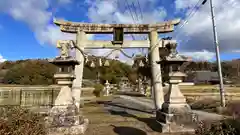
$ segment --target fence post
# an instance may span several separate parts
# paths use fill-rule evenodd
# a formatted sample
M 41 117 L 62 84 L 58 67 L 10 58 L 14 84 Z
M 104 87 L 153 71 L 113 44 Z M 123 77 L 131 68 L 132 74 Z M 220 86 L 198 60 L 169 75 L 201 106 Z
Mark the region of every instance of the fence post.
M 19 94 L 20 95 L 19 98 L 20 102 L 19 100 L 19 105 L 21 108 L 22 100 L 22 89 L 20 89 Z
M 54 105 L 54 88 L 52 88 L 52 96 L 51 100 L 52 98 L 51 103 L 51 107 L 55 106 Z

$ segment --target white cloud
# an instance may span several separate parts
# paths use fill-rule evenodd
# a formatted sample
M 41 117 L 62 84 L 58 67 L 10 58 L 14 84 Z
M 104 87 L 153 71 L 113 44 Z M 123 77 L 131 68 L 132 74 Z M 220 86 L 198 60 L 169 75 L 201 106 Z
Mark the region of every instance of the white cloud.
M 36 38 L 38 39 L 40 43 L 45 44 L 45 43 L 55 45 L 57 39 L 71 39 L 75 37 L 72 35 L 61 33 L 58 27 L 50 24 L 48 23 L 53 20 L 51 20 L 52 14 L 48 9 L 50 6 L 50 0 L 17 0 L 19 1 L 13 0 L 9 0 L 5 1 L 3 0 L 1 1 L 0 2 L 0 12 L 4 12 L 8 14 L 18 21 L 21 21 L 27 24 L 35 34 Z M 58 3 L 61 4 L 67 4 L 71 2 L 71 0 L 59 0 Z
M 177 0 L 175 1 L 176 9 L 179 10 L 194 7 L 192 6 L 196 6 L 194 5 L 200 0 Z
M 132 12 L 132 16 L 130 13 L 126 2 L 119 2 L 111 0 L 85 0 L 85 6 L 89 6 L 86 13 L 90 21 L 94 23 L 151 23 L 160 22 L 167 18 L 167 14 L 166 9 L 159 4 L 157 4 L 157 0 L 138 0 L 141 6 L 143 19 L 141 16 L 138 5 L 137 0 L 128 0 Z M 15 20 L 23 22 L 27 24 L 35 34 L 36 38 L 42 44 L 46 43 L 55 45 L 57 39 L 75 39 L 75 35 L 68 34 L 60 32 L 59 27 L 48 23 L 51 22 L 52 13 L 49 10 L 52 0 L 17 0 L 0 0 L 0 11 L 12 16 Z M 191 55 L 195 55 L 196 59 L 210 59 L 215 55 L 212 55 L 214 51 L 214 45 L 212 39 L 212 31 L 209 6 L 207 2 L 200 11 L 194 16 L 190 20 L 183 28 L 178 31 L 179 33 L 178 38 L 183 40 L 182 44 L 179 44 L 180 52 Z M 229 52 L 236 50 L 240 50 L 240 46 L 238 44 L 240 40 L 237 35 L 240 35 L 240 18 L 236 15 L 240 14 L 239 6 L 240 0 L 231 0 L 226 4 L 221 4 L 226 0 L 213 0 L 215 4 L 216 8 L 217 29 L 218 31 L 220 48 L 221 52 Z M 198 0 L 175 0 L 175 9 L 179 11 L 185 11 L 187 15 L 190 9 L 196 4 Z M 86 50 L 96 55 L 106 55 L 111 49 L 99 49 L 98 51 Z M 73 0 L 58 0 L 59 6 L 71 3 Z M 132 50 L 127 52 L 130 54 L 140 50 Z M 88 35 L 88 39 L 93 39 L 93 35 Z M 191 37 L 189 41 L 183 37 Z M 138 10 L 136 16 L 134 9 Z M 124 59 L 122 55 L 120 59 Z M 135 22 L 132 18 L 133 15 Z M 132 6 L 135 5 L 135 8 Z
M 209 0 L 193 17 L 189 19 L 188 23 L 181 29 L 180 28 L 177 35 L 178 39 L 182 39 L 183 41 L 179 48 L 183 52 L 198 52 L 202 50 L 206 50 L 209 52 L 214 52 L 215 47 L 213 41 L 212 23 L 211 18 Z M 239 47 L 240 38 L 236 35 L 240 35 L 240 18 L 238 17 L 240 13 L 240 0 L 213 0 L 215 8 L 216 18 L 216 23 L 218 35 L 220 50 L 223 53 L 228 52 L 233 52 L 236 50 L 240 50 L 240 45 Z M 189 6 L 190 8 L 198 2 L 195 0 L 188 0 L 188 3 L 186 3 L 186 0 L 176 0 L 175 5 L 177 9 L 187 9 L 186 15 L 190 11 Z M 188 40 L 185 38 L 188 37 Z M 207 52 L 205 51 L 203 54 Z
M 57 26 L 50 24 L 52 16 L 52 12 L 48 10 L 54 6 L 50 4 L 56 3 L 61 6 L 68 4 L 72 2 L 72 0 L 18 0 L 16 3 L 16 0 L 9 0 L 5 1 L 0 1 L 0 12 L 4 12 L 12 17 L 16 20 L 27 24 L 34 33 L 37 40 L 42 44 L 49 44 L 56 45 L 56 40 L 61 39 L 74 39 L 76 35 L 70 34 L 62 33 Z M 101 0 L 85 0 L 85 6 L 88 6 L 88 10 L 87 15 L 90 21 L 94 23 L 132 23 L 136 22 L 141 23 L 154 23 L 158 21 L 162 21 L 166 16 L 166 11 L 162 6 L 156 7 L 155 0 L 139 0 L 139 2 L 143 12 L 143 20 L 140 19 L 140 15 L 138 12 L 137 18 L 134 11 L 132 9 L 132 14 L 134 15 L 135 21 L 133 21 L 132 16 L 128 11 L 127 7 L 124 2 L 120 3 L 120 2 L 116 3 L 116 1 L 108 0 L 103 1 Z M 92 52 L 96 55 L 103 55 L 110 51 L 109 49 L 100 50 L 96 51 L 87 50 L 88 52 Z M 137 0 L 128 0 L 128 2 L 131 6 L 134 3 L 136 7 Z M 88 38 L 93 38 L 93 35 L 88 35 Z M 148 4 L 148 7 L 144 6 Z
M 2 62 L 6 61 L 6 58 L 5 60 L 1 54 L 0 55 L 0 62 Z
M 9 15 L 15 19 L 15 20 L 23 22 L 27 24 L 34 33 L 37 40 L 42 44 L 50 44 L 55 45 L 57 40 L 62 39 L 75 39 L 76 34 L 70 34 L 64 33 L 60 31 L 59 27 L 51 24 L 50 23 L 52 20 L 52 14 L 50 10 L 49 12 L 49 8 L 51 8 L 51 6 L 57 6 L 55 5 L 62 6 L 68 4 L 72 2 L 72 0 L 42 0 L 18 0 L 17 2 L 14 0 L 9 0 L 7 1 L 0 1 L 0 12 L 3 12 Z M 104 9 L 99 12 L 103 15 L 106 14 L 110 11 L 111 7 L 108 7 L 107 13 Z M 88 39 L 92 39 L 93 35 L 89 34 L 91 35 L 87 35 Z M 106 3 L 101 3 L 104 4 L 108 4 Z M 99 6 L 103 6 L 105 5 L 101 5 Z
M 156 7 L 155 0 L 139 0 L 139 4 L 140 4 L 142 10 L 142 14 L 143 18 L 139 17 L 141 16 L 138 10 L 135 13 L 134 8 L 130 5 L 133 5 L 133 2 L 139 11 L 139 9 L 137 1 L 138 0 L 128 0 L 128 3 L 131 7 L 131 14 L 125 2 L 119 3 L 121 2 L 117 3 L 116 1 L 108 0 L 103 1 L 99 0 L 85 0 L 86 3 L 89 4 L 88 13 L 87 12 L 88 17 L 92 22 L 97 23 L 103 22 L 108 23 L 136 23 L 134 22 L 141 23 L 154 23 L 160 21 L 161 21 L 167 16 L 166 11 L 162 6 Z M 133 20 L 132 15 L 133 15 L 135 22 Z M 145 6 L 148 5 L 148 7 Z M 136 13 L 137 12 L 137 16 Z
M 85 3 L 87 3 L 89 7 L 88 6 L 88 10 L 87 15 L 90 21 L 94 23 L 154 23 L 163 21 L 166 18 L 167 14 L 165 8 L 164 8 L 160 6 L 156 6 L 156 0 L 132 0 L 128 0 L 128 3 L 125 2 L 118 2 L 111 0 L 104 0 L 106 1 L 98 0 L 85 0 Z M 96 55 L 103 55 L 110 51 L 109 49 L 102 49 L 94 51 Z M 142 16 L 140 13 L 138 5 L 138 1 L 141 7 L 142 12 Z M 133 7 L 133 2 L 137 10 L 137 16 L 136 14 Z M 143 38 L 142 36 L 135 36 L 136 39 Z M 130 6 L 131 14 L 128 8 L 127 4 L 131 5 Z M 131 50 L 133 51 L 128 51 L 128 53 L 131 53 L 136 50 Z M 121 59 L 127 59 L 125 58 L 124 58 L 121 54 Z M 143 18 L 140 17 L 143 16 Z
M 202 50 L 204 51 L 192 52 L 184 52 L 179 54 L 190 57 L 194 60 L 197 61 L 208 61 L 212 60 L 215 56 L 215 53 L 207 51 L 208 50 Z
M 235 50 L 232 52 L 239 53 L 240 53 L 240 50 Z

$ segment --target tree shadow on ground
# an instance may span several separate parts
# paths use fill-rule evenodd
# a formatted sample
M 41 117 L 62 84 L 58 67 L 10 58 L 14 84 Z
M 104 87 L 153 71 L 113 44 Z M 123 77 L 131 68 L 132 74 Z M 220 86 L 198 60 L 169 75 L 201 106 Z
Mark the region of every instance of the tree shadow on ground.
M 126 112 L 127 111 L 119 111 L 109 110 L 112 115 L 119 115 L 123 117 L 128 117 L 133 118 L 139 121 L 143 122 L 148 125 L 148 127 L 152 129 L 154 131 L 158 132 L 162 132 L 162 126 L 156 121 L 155 117 L 143 118 L 137 116 Z
M 112 130 L 119 135 L 147 135 L 147 133 L 141 130 L 136 128 L 123 126 L 120 126 L 110 125 L 115 128 Z
M 145 95 L 138 92 L 119 92 L 121 91 L 117 92 L 114 94 L 119 95 L 124 95 L 136 97 L 145 97 Z
M 135 115 L 133 115 L 125 111 L 121 111 L 119 110 L 117 111 L 113 109 L 115 108 L 108 108 L 108 111 L 113 115 L 121 115 L 119 116 L 133 118 L 139 121 L 143 122 L 148 125 L 148 127 L 152 129 L 154 131 L 158 132 L 162 132 L 162 128 L 161 124 L 160 124 L 157 122 L 155 117 L 142 118 Z M 109 106 L 121 108 L 129 110 L 136 111 L 141 113 L 150 114 L 155 114 L 155 110 L 149 110 L 151 109 L 146 110 L 138 109 L 139 108 L 128 107 L 124 105 L 119 104 L 111 102 L 112 101 L 108 101 L 106 102 L 102 102 L 98 104 L 103 104 L 107 106 Z
M 98 102 L 98 104 L 102 104 L 106 106 L 110 106 L 122 108 L 131 110 L 140 112 L 145 113 L 151 114 L 155 114 L 155 110 L 151 109 L 149 109 L 145 110 L 131 107 L 127 107 L 127 106 L 115 103 L 114 103 L 111 101 L 108 101 L 104 102 Z
M 126 112 L 124 111 L 116 111 L 112 110 L 109 112 L 113 115 L 119 115 L 123 117 L 127 117 L 134 118 L 139 121 L 144 122 L 152 131 L 149 131 L 151 132 L 153 131 L 156 132 L 162 133 L 162 128 L 163 128 L 161 124 L 157 122 L 155 117 L 143 118 L 137 116 Z M 196 135 L 193 133 L 166 133 L 169 135 Z

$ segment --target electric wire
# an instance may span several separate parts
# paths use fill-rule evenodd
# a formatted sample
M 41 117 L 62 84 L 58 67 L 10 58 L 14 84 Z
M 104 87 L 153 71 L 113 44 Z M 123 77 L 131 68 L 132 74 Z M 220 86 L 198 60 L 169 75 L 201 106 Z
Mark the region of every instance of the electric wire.
M 228 0 L 224 2 L 221 5 L 230 6 L 233 7 L 233 4 L 231 3 L 232 2 L 232 0 Z M 190 41 L 190 39 L 193 38 L 191 36 L 187 35 L 187 40 L 184 40 L 184 42 L 183 42 L 185 45 L 187 43 Z M 223 7 L 220 7 L 220 9 L 219 9 L 220 11 L 223 11 L 221 13 L 225 11 L 222 9 Z M 216 21 L 219 21 L 221 18 L 216 18 Z M 208 19 L 211 19 L 211 16 L 210 15 Z M 218 10 L 218 9 L 217 9 Z M 180 41 L 181 42 L 181 41 Z
M 179 32 L 189 21 L 197 12 L 198 10 L 199 12 L 199 8 L 203 6 L 199 6 L 202 4 L 200 3 L 204 1 L 200 0 L 193 6 L 193 7 L 189 13 L 186 17 L 185 22 L 184 20 L 183 24 L 176 28 L 174 35 L 173 33 L 173 38 L 174 36 L 177 37 L 177 36 L 179 33 Z

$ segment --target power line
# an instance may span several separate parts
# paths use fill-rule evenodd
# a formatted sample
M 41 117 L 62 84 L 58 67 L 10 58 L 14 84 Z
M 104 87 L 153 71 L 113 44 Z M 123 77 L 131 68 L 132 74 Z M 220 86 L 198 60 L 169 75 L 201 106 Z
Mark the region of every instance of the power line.
M 137 9 L 133 1 L 132 4 L 133 10 L 131 10 L 131 7 L 128 1 L 126 0 L 125 1 L 130 14 L 132 17 L 133 22 L 135 25 L 137 20 L 139 23 L 139 18 L 137 13 Z M 140 11 L 142 11 L 140 6 L 140 2 L 139 5 Z M 135 37 L 132 35 L 133 40 L 135 40 Z M 142 37 L 143 40 L 145 38 L 141 35 L 139 36 Z M 141 17 L 143 17 L 142 12 L 141 13 Z M 134 17 L 134 12 L 135 14 L 136 17 Z M 144 51 L 140 49 L 142 52 Z M 140 19 L 143 20 L 143 18 Z
M 136 23 L 134 17 L 134 16 L 130 7 L 130 3 L 129 5 L 128 0 L 125 0 L 125 2 L 129 11 L 130 14 L 134 23 Z
M 127 5 L 127 7 L 131 16 L 133 20 L 133 23 L 135 23 L 135 20 L 133 15 L 131 9 L 127 0 L 125 0 L 125 2 Z M 131 35 L 133 39 L 134 41 L 135 39 L 135 38 L 131 33 Z
M 139 21 L 139 17 L 137 13 L 138 10 L 137 9 L 134 3 L 133 1 L 132 4 L 132 5 L 134 9 L 137 21 L 138 23 Z M 139 1 L 140 0 L 137 0 L 138 4 L 135 4 L 138 5 L 141 15 L 141 19 L 140 19 L 142 23 L 143 19 L 143 15 L 141 11 L 142 11 L 141 8 Z M 146 40 L 148 38 L 146 38 L 142 35 L 138 35 L 140 36 L 142 40 Z M 140 50 L 143 54 L 144 53 L 144 49 L 142 48 L 140 48 Z
M 140 10 L 141 18 L 142 21 L 143 19 L 143 14 L 141 6 L 139 0 L 137 0 L 138 5 Z
M 184 22 L 180 27 L 181 28 L 177 27 L 177 30 L 176 28 L 175 33 L 172 34 L 176 34 L 177 33 L 178 36 L 179 32 L 178 31 L 186 25 L 189 20 L 190 19 L 191 19 L 202 6 L 199 5 L 202 4 L 200 5 L 204 4 L 205 0 L 201 1 L 203 0 L 199 0 L 191 10 L 191 11 L 187 16 Z M 159 39 L 158 42 L 153 48 L 156 48 L 161 41 L 161 39 Z M 152 50 L 149 50 L 149 54 L 151 51 Z M 198 10 L 195 10 L 196 9 Z
M 179 30 L 183 28 L 188 22 L 197 12 L 201 6 L 200 5 L 202 0 L 199 0 L 192 9 L 187 16 L 185 20 L 181 26 L 177 27 L 174 34 L 177 34 L 175 35 L 177 38 L 178 33 L 179 35 Z M 205 0 L 201 3 L 203 4 Z
M 136 18 L 137 22 L 141 21 L 142 23 L 143 19 L 143 16 L 141 8 L 139 1 L 140 0 L 137 0 L 138 4 L 135 5 L 138 5 L 139 10 L 141 14 L 140 18 L 141 16 L 140 20 L 139 18 L 137 10 L 138 12 L 137 7 L 138 6 L 135 6 L 134 2 L 132 2 L 132 6 L 135 13 Z M 144 41 L 144 36 L 140 35 L 142 38 Z
M 132 6 L 136 17 L 137 23 L 139 20 L 139 18 L 137 12 L 137 8 L 135 6 L 134 2 L 132 2 Z
M 138 6 L 140 14 L 140 19 L 142 23 L 143 21 L 143 14 L 141 6 L 139 0 L 137 0 L 137 4 L 136 5 Z M 139 19 L 137 13 L 137 9 L 135 5 L 134 6 L 134 2 L 132 2 L 133 6 L 134 8 L 135 6 L 135 10 L 136 12 L 135 11 L 137 18 L 138 23 L 139 21 Z M 142 38 L 142 40 L 147 40 L 147 37 L 146 37 L 142 35 L 140 35 Z M 140 49 L 143 54 L 144 52 L 144 48 L 142 48 Z
M 192 10 L 186 18 L 188 19 L 185 19 L 184 23 L 179 27 L 177 27 L 177 29 L 175 31 L 176 35 L 174 36 L 177 38 L 179 34 L 179 30 L 180 30 L 185 26 L 187 25 L 185 24 L 189 24 L 188 23 L 193 16 L 198 12 L 196 11 L 198 11 L 203 7 L 201 6 L 202 4 L 203 6 L 207 1 L 208 0 L 203 0 L 201 4 L 201 5 L 200 5 L 201 0 L 199 0 Z M 232 3 L 232 0 L 228 0 L 224 1 L 221 5 L 224 5 L 228 3 L 229 5 L 231 1 Z M 197 8 L 197 10 L 193 10 L 196 8 Z M 198 6 L 199 4 L 199 8 Z M 210 15 L 209 17 L 211 17 Z
M 221 5 L 229 6 L 233 7 L 234 6 L 230 3 L 232 2 L 232 0 L 228 0 L 223 3 Z M 192 37 L 188 35 L 187 36 L 187 40 L 183 40 L 185 41 L 181 44 L 185 44 L 189 42 Z M 216 21 L 218 21 L 222 18 L 217 18 Z M 208 19 L 212 18 L 211 17 L 211 16 L 210 14 Z M 205 4 L 205 2 L 202 3 Z M 177 35 L 176 38 L 178 37 Z M 228 5 L 226 5 L 226 4 L 227 4 Z M 221 8 L 222 8 L 222 7 L 221 6 Z M 223 10 L 223 12 L 224 12 L 224 11 Z M 180 42 L 181 42 L 181 41 L 180 40 Z M 230 5 L 230 4 L 231 4 L 231 5 Z

